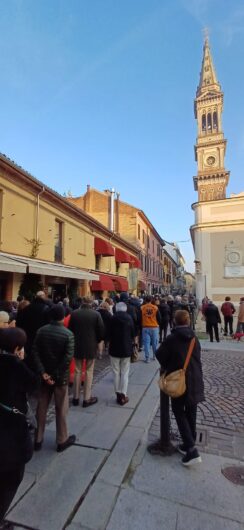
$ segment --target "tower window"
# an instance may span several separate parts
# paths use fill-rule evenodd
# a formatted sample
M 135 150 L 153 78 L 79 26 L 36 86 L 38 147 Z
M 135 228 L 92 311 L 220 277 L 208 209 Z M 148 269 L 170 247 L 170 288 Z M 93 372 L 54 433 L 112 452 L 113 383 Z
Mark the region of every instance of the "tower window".
M 202 116 L 202 131 L 205 132 L 206 130 L 206 116 L 204 113 Z
M 211 131 L 212 129 L 212 117 L 210 113 L 208 113 L 207 118 L 207 127 L 208 131 Z
M 213 114 L 213 129 L 218 130 L 218 119 L 216 110 Z

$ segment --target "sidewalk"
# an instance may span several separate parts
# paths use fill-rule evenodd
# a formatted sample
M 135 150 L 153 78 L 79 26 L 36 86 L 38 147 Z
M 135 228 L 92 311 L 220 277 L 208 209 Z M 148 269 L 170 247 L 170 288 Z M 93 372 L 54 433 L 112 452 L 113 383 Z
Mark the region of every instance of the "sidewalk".
M 242 485 L 244 482 L 244 446 L 242 452 L 243 458 L 237 459 L 202 453 L 202 463 L 190 469 L 181 466 L 181 455 L 177 453 L 169 457 L 152 456 L 147 452 L 148 430 L 159 404 L 158 377 L 158 365 L 156 361 L 149 364 L 141 362 L 131 365 L 129 388 L 130 401 L 124 408 L 116 404 L 112 383 L 112 374 L 107 374 L 94 388 L 93 394 L 99 397 L 98 404 L 88 409 L 70 407 L 69 416 L 70 432 L 77 435 L 76 445 L 59 454 L 55 453 L 55 422 L 48 426 L 42 451 L 35 454 L 33 459 L 27 466 L 26 473 L 7 519 L 17 524 L 15 529 L 26 528 L 37 530 L 108 530 L 187 530 L 242 530 L 244 526 L 243 498 L 244 486 L 235 484 L 226 479 L 222 472 L 228 466 L 234 466 L 234 472 L 239 465 Z M 222 342 L 215 345 L 221 353 Z M 203 340 L 203 348 L 209 346 Z

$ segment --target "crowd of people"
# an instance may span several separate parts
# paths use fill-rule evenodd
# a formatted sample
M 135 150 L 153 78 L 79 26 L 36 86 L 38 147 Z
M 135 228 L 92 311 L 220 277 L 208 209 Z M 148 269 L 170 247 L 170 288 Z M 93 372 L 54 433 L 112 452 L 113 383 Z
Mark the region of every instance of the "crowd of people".
M 62 452 L 75 443 L 75 435 L 68 432 L 67 419 L 69 401 L 70 363 L 74 362 L 74 373 L 72 403 L 73 407 L 80 406 L 81 388 L 81 375 L 84 374 L 82 406 L 86 408 L 97 404 L 98 398 L 92 395 L 92 385 L 95 360 L 102 357 L 105 352 L 109 354 L 114 381 L 115 398 L 118 405 L 122 406 L 129 402 L 128 387 L 130 363 L 138 358 L 138 352 L 142 351 L 143 360 L 147 364 L 157 358 L 162 367 L 170 372 L 182 362 L 194 333 L 197 309 L 194 297 L 157 295 L 140 298 L 124 292 L 114 297 L 103 300 L 95 300 L 89 297 L 80 298 L 71 306 L 68 298 L 52 303 L 43 291 L 39 291 L 31 302 L 19 299 L 15 304 L 4 302 L 0 303 L 0 495 L 0 522 L 6 512 L 23 477 L 25 464 L 32 457 L 32 450 L 40 451 L 43 444 L 47 412 L 52 396 L 55 402 L 56 422 L 56 451 Z M 181 449 L 185 454 L 184 466 L 201 460 L 195 446 L 196 414 L 197 403 L 203 399 L 203 387 L 200 356 L 200 345 L 197 338 L 189 369 L 190 393 L 172 406 L 183 442 Z M 29 409 L 26 395 L 34 392 L 37 397 L 35 416 Z M 227 299 L 221 310 L 225 316 L 226 331 L 228 324 L 231 333 L 231 315 L 227 315 L 226 306 L 231 301 Z M 207 323 L 211 320 L 209 316 L 214 312 L 210 301 L 203 310 Z M 34 419 L 34 445 L 31 440 L 27 417 Z M 212 329 L 216 332 L 215 323 L 211 322 Z M 177 357 L 178 348 L 182 358 Z M 194 381 L 198 381 L 198 392 Z M 244 309 L 244 298 L 241 303 Z
M 234 337 L 238 334 L 244 334 L 244 297 L 241 297 L 239 307 L 237 318 L 237 325 L 235 334 L 233 328 L 233 316 L 236 311 L 235 307 L 231 301 L 230 296 L 226 296 L 224 301 L 221 306 L 220 311 L 217 305 L 216 305 L 206 296 L 202 301 L 202 312 L 203 318 L 206 322 L 206 333 L 208 333 L 210 338 L 210 342 L 213 342 L 213 333 L 217 342 L 221 341 L 220 340 L 219 333 L 219 324 L 222 325 L 221 316 L 221 312 L 224 320 L 223 334 L 226 336 Z

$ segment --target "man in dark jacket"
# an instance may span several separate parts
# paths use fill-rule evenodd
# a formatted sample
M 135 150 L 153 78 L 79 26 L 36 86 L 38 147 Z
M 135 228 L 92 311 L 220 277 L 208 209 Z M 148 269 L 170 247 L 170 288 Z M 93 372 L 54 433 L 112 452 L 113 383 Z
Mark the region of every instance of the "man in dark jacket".
M 135 335 L 135 330 L 131 316 L 127 312 L 127 305 L 122 302 L 116 303 L 116 314 L 112 317 L 111 326 L 109 352 L 111 360 L 111 365 L 114 376 L 114 386 L 118 404 L 125 405 L 129 400 L 127 395 L 128 381 L 130 366 L 130 361 L 133 350 L 133 342 Z
M 80 385 L 82 365 L 82 361 L 86 359 L 86 369 L 84 385 L 83 402 L 83 407 L 89 407 L 97 402 L 97 397 L 92 397 L 91 392 L 95 360 L 97 353 L 98 344 L 104 337 L 105 330 L 101 315 L 96 311 L 92 309 L 92 300 L 88 297 L 84 297 L 80 308 L 72 312 L 69 324 L 69 329 L 74 333 L 75 341 L 75 371 L 73 387 L 73 405 L 79 406 Z
M 201 458 L 195 446 L 196 434 L 196 426 L 197 404 L 204 400 L 204 387 L 201 362 L 201 351 L 200 344 L 193 331 L 190 327 L 190 321 L 189 312 L 182 310 L 175 312 L 175 327 L 172 332 L 161 345 L 157 351 L 156 356 L 161 366 L 161 370 L 168 374 L 182 368 L 184 364 L 191 340 L 195 337 L 195 344 L 186 373 L 186 391 L 181 397 L 175 398 L 171 398 L 172 408 L 183 442 L 178 449 L 184 456 L 182 460 L 183 465 L 188 466 L 194 463 L 201 462 Z
M 161 320 L 159 328 L 159 341 L 161 344 L 162 340 L 162 332 L 164 335 L 163 339 L 165 340 L 166 339 L 168 327 L 170 319 L 170 308 L 165 299 L 163 297 L 160 301 L 159 307 L 158 308 L 161 316 Z
M 223 314 L 224 318 L 224 335 L 228 335 L 228 326 L 229 328 L 229 333 L 231 337 L 233 334 L 233 315 L 235 312 L 235 308 L 229 296 L 225 296 L 225 302 L 222 304 L 221 309 L 221 313 Z
M 209 334 L 210 338 L 210 342 L 213 342 L 213 330 L 214 330 L 216 341 L 219 342 L 219 338 L 218 323 L 221 323 L 221 319 L 219 311 L 217 306 L 213 304 L 213 303 L 210 299 L 204 313 L 205 314 L 206 322 L 206 327 L 207 331 Z
M 74 354 L 74 340 L 73 333 L 64 326 L 64 308 L 60 305 L 54 305 L 50 311 L 51 322 L 38 330 L 33 346 L 32 355 L 33 364 L 37 373 L 41 376 L 42 382 L 37 409 L 37 430 L 35 444 L 35 450 L 41 450 L 44 434 L 47 410 L 53 394 L 54 394 L 56 417 L 56 431 L 57 451 L 60 452 L 64 450 L 75 442 L 75 435 L 69 436 L 67 427 L 68 399 L 69 368 L 71 360 Z
M 49 322 L 49 313 L 51 305 L 50 301 L 46 297 L 45 293 L 42 291 L 38 291 L 33 301 L 27 306 L 22 310 L 17 313 L 16 322 L 16 326 L 22 328 L 26 333 L 27 337 L 27 341 L 25 350 L 27 358 L 27 364 L 29 364 L 30 356 L 34 339 L 38 329 L 43 326 Z

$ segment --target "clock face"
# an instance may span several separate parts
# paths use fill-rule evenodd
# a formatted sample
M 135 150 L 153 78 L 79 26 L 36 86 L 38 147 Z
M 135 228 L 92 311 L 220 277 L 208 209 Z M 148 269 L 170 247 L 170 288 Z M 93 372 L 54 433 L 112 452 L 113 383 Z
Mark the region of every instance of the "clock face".
M 206 161 L 208 165 L 212 166 L 215 162 L 215 157 L 213 156 L 209 156 Z
M 240 258 L 240 256 L 238 252 L 233 252 L 235 251 L 228 253 L 228 260 L 230 263 L 234 263 L 234 264 L 238 262 Z

